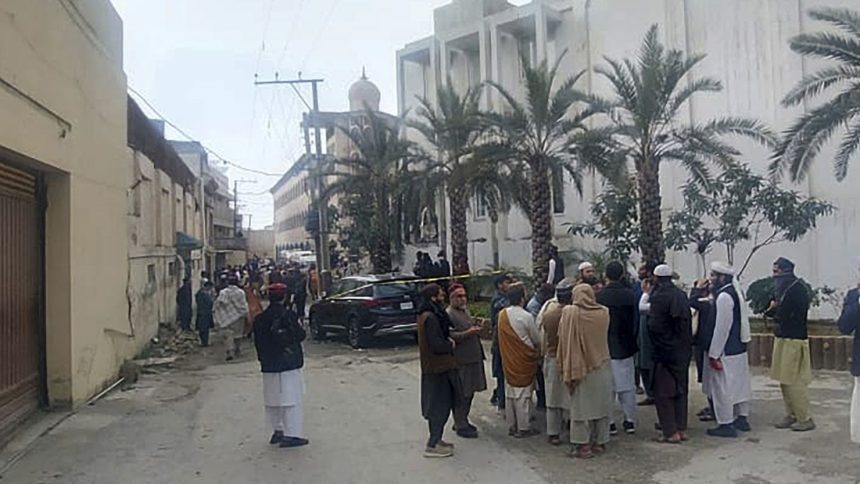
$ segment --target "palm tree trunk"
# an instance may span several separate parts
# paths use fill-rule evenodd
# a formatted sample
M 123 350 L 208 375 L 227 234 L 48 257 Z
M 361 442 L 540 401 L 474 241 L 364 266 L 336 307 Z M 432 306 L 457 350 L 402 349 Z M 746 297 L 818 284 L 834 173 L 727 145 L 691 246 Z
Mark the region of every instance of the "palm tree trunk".
M 530 184 L 531 196 L 529 217 L 532 230 L 532 270 L 535 283 L 546 280 L 548 270 L 549 250 L 552 240 L 551 206 L 550 185 L 548 173 L 542 163 L 537 163 L 531 170 Z
M 451 259 L 455 264 L 462 259 L 468 264 L 468 241 L 467 218 L 467 201 L 465 188 L 462 184 L 452 185 L 448 184 L 448 195 L 450 207 L 451 238 L 452 246 L 452 252 Z
M 386 190 L 379 190 L 375 195 L 375 210 L 372 231 L 374 237 L 373 248 L 371 254 L 371 261 L 374 273 L 379 274 L 391 272 L 391 231 L 389 225 L 391 221 L 389 206 L 388 193 Z
M 665 254 L 663 244 L 661 212 L 661 201 L 659 175 L 659 161 L 647 159 L 637 164 L 639 189 L 639 204 L 641 223 L 640 247 L 644 262 L 658 264 L 665 261 Z

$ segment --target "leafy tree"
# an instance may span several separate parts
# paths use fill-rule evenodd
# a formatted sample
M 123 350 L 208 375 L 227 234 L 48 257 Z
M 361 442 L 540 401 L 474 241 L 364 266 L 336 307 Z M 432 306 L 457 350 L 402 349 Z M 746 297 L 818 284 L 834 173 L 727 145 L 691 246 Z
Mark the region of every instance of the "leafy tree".
M 608 182 L 601 193 L 597 195 L 591 205 L 592 220 L 585 222 L 573 223 L 569 224 L 568 232 L 574 235 L 594 237 L 605 242 L 607 247 L 601 253 L 627 265 L 630 261 L 631 254 L 637 252 L 639 247 L 639 228 L 637 208 L 638 199 L 635 180 L 631 180 L 626 183 L 613 184 Z
M 841 30 L 841 34 L 830 32 L 804 33 L 791 39 L 790 46 L 792 50 L 804 56 L 829 60 L 836 63 L 804 77 L 783 99 L 782 104 L 787 107 L 796 106 L 822 95 L 826 91 L 841 89 L 827 101 L 803 114 L 783 133 L 783 140 L 775 149 L 770 168 L 773 175 L 779 177 L 787 167 L 791 181 L 801 181 L 806 175 L 812 162 L 819 153 L 822 147 L 841 127 L 845 132 L 833 162 L 835 177 L 840 181 L 846 177 L 851 156 L 860 151 L 860 12 L 846 9 L 820 8 L 811 10 L 808 15 L 813 19 L 826 22 Z
M 393 243 L 398 243 L 400 231 L 399 214 L 397 210 L 397 201 L 419 183 L 419 173 L 412 168 L 421 159 L 415 143 L 400 137 L 403 119 L 388 120 L 368 109 L 363 113 L 363 117 L 353 129 L 339 127 L 350 140 L 356 150 L 355 157 L 342 159 L 332 158 L 318 175 L 331 179 L 321 197 L 324 201 L 338 194 L 343 197 L 353 216 L 361 217 L 352 222 L 359 224 L 366 240 L 366 250 L 370 253 L 372 269 L 375 273 L 391 272 L 392 265 Z
M 692 181 L 683 188 L 684 208 L 669 215 L 666 237 L 667 245 L 674 250 L 685 250 L 691 245 L 695 246 L 704 266 L 704 256 L 711 248 L 714 243 L 724 245 L 729 264 L 741 263 L 737 274 L 743 273 L 756 253 L 766 246 L 783 242 L 796 242 L 814 228 L 820 217 L 830 215 L 836 209 L 830 203 L 789 190 L 783 189 L 774 182 L 753 173 L 744 165 L 739 165 L 735 169 L 724 171 L 707 190 Z M 736 258 L 736 250 L 741 243 L 749 243 L 750 251 L 739 259 Z
M 589 153 L 593 156 L 584 156 L 586 132 L 584 122 L 594 113 L 589 110 L 575 111 L 573 106 L 587 97 L 574 87 L 583 72 L 555 84 L 562 56 L 550 67 L 545 60 L 535 67 L 531 67 L 529 60 L 523 56 L 522 61 L 525 84 L 525 103 L 520 102 L 503 87 L 493 82 L 489 83 L 507 103 L 509 109 L 503 112 L 487 113 L 485 117 L 491 128 L 492 141 L 483 145 L 483 155 L 493 160 L 503 160 L 512 165 L 511 174 L 522 174 L 527 181 L 527 213 L 532 231 L 532 269 L 535 280 L 545 280 L 552 236 L 551 176 L 560 177 L 566 173 L 571 178 L 575 188 L 581 193 L 583 171 L 588 167 L 614 177 L 618 168 L 599 156 L 599 149 Z
M 468 246 L 467 217 L 470 200 L 475 193 L 490 206 L 492 214 L 510 209 L 510 199 L 504 195 L 511 190 L 509 172 L 492 160 L 483 156 L 478 144 L 486 131 L 480 106 L 481 89 L 471 86 L 461 97 L 449 77 L 446 84 L 437 89 L 437 102 L 435 107 L 427 98 L 419 98 L 420 106 L 417 111 L 418 119 L 408 125 L 419 131 L 432 147 L 435 155 L 430 158 L 424 167 L 426 186 L 432 194 L 438 189 L 444 189 L 449 200 L 452 248 L 452 261 L 463 259 L 468 263 Z
M 632 161 L 637 177 L 641 230 L 639 241 L 644 260 L 651 262 L 662 262 L 665 256 L 662 233 L 660 171 L 663 162 L 677 162 L 682 164 L 697 183 L 707 186 L 710 181 L 709 163 L 725 168 L 733 165 L 740 152 L 720 139 L 722 135 L 742 135 L 769 145 L 775 142 L 773 135 L 759 122 L 741 118 L 729 117 L 691 124 L 686 124 L 679 121 L 685 117 L 682 109 L 694 94 L 719 91 L 723 88 L 719 81 L 709 78 L 687 80 L 688 74 L 703 59 L 703 55 L 687 55 L 679 50 L 665 48 L 658 39 L 658 29 L 655 24 L 648 31 L 636 59 L 619 61 L 605 57 L 608 67 L 599 67 L 595 70 L 609 81 L 614 92 L 611 100 L 592 95 L 591 102 L 592 109 L 608 114 L 609 126 L 599 133 L 605 135 L 601 143 L 619 156 Z

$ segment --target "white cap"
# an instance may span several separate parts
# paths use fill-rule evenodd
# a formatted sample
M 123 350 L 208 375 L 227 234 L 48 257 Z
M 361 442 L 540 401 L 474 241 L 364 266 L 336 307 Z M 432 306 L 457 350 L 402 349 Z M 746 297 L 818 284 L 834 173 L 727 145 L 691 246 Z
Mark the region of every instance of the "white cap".
M 729 265 L 723 262 L 716 261 L 712 262 L 710 266 L 712 271 L 717 273 L 731 276 L 735 276 L 735 270 Z
M 584 262 L 582 262 L 578 267 L 578 269 L 580 272 L 586 269 L 593 268 L 593 266 L 590 262 L 586 261 Z
M 673 277 L 673 270 L 669 265 L 665 264 L 659 264 L 654 270 L 653 274 L 658 277 Z

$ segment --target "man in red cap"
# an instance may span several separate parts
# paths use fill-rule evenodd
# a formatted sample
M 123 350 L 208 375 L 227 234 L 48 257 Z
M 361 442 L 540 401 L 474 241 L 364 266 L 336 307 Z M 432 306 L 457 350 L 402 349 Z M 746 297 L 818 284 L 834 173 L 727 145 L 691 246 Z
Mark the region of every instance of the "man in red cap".
M 303 400 L 304 390 L 302 341 L 307 337 L 294 311 L 284 306 L 284 301 L 287 295 L 287 286 L 281 283 L 270 284 L 268 289 L 270 305 L 254 322 L 254 339 L 263 377 L 263 394 L 267 418 L 273 430 L 270 443 L 282 447 L 296 447 L 306 445 L 310 442 L 304 437 L 303 424 Z

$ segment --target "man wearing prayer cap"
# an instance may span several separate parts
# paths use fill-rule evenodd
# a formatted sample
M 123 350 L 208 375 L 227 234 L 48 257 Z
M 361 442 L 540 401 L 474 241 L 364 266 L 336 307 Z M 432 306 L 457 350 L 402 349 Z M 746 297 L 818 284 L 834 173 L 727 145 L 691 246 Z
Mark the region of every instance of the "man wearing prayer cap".
M 708 364 L 703 367 L 703 390 L 713 404 L 714 414 L 718 427 L 706 430 L 708 435 L 722 437 L 737 437 L 737 431 L 750 431 L 748 419 L 751 396 L 751 381 L 747 351 L 747 345 L 750 340 L 750 330 L 745 301 L 735 277 L 735 270 L 730 266 L 722 262 L 713 262 L 711 266 L 710 287 L 714 296 L 712 311 L 715 315 L 713 331 L 708 348 Z
M 786 408 L 786 417 L 775 426 L 780 429 L 790 429 L 797 432 L 813 430 L 815 425 L 809 413 L 808 386 L 812 379 L 811 360 L 807 328 L 807 318 L 811 298 L 805 286 L 794 273 L 795 263 L 781 256 L 773 265 L 774 294 L 765 316 L 774 318 L 776 322 L 774 329 L 775 336 L 771 372 L 771 377 L 779 382 Z
M 564 279 L 556 285 L 556 297 L 548 301 L 538 315 L 537 322 L 542 334 L 543 373 L 545 385 L 547 436 L 549 443 L 553 445 L 561 445 L 560 437 L 564 413 L 570 406 L 570 394 L 562 380 L 557 359 L 557 351 L 559 342 L 558 329 L 564 307 L 572 303 L 573 282 L 568 279 Z
M 692 354 L 692 335 L 691 312 L 687 295 L 673 284 L 673 269 L 664 263 L 656 267 L 654 271 L 657 280 L 644 306 L 649 315 L 647 326 L 648 334 L 653 345 L 652 356 L 654 364 L 653 383 L 655 402 L 662 434 L 657 441 L 665 443 L 679 443 L 687 439 L 688 375 L 689 364 Z
M 593 264 L 587 261 L 583 261 L 578 267 L 579 273 L 578 278 L 578 282 L 586 283 L 593 286 L 599 282 L 596 276 L 595 271 Z

